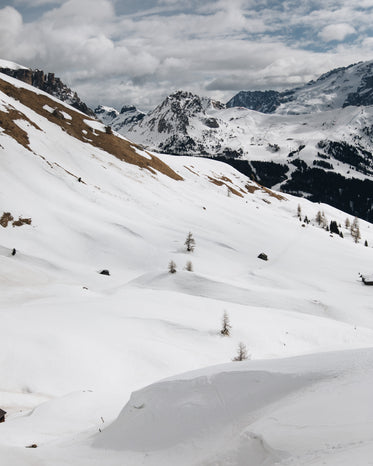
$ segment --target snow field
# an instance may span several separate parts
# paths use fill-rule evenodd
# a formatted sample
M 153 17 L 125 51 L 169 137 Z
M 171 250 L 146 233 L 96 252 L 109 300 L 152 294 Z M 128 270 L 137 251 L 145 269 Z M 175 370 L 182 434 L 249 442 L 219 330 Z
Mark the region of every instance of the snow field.
M 311 224 L 303 227 L 297 218 L 297 204 L 313 223 L 318 209 L 343 226 L 346 214 L 330 207 L 287 196 L 283 202 L 259 190 L 242 198 L 227 194 L 227 186 L 215 186 L 208 178 L 221 179 L 238 191 L 249 181 L 229 166 L 205 159 L 159 156 L 185 179 L 180 182 L 122 162 L 92 146 L 73 139 L 50 122 L 23 107 L 22 111 L 44 131 L 27 126 L 32 153 L 1 133 L 0 202 L 4 211 L 32 219 L 32 225 L 0 227 L 0 318 L 3 336 L 0 340 L 0 406 L 10 414 L 0 428 L 0 453 L 8 465 L 52 464 L 77 466 L 107 464 L 265 465 L 276 464 L 348 464 L 355 450 L 363 466 L 371 448 L 372 428 L 367 396 L 371 385 L 371 351 L 358 349 L 373 346 L 372 289 L 362 284 L 357 273 L 371 273 L 373 250 L 360 244 L 366 239 L 373 246 L 373 233 L 369 224 L 361 221 L 362 242 L 356 245 L 343 227 L 344 240 Z M 240 342 L 245 343 L 252 360 L 244 363 L 230 363 Z M 233 328 L 230 339 L 219 334 L 223 312 L 227 311 Z M 183 243 L 190 230 L 196 240 L 195 252 L 187 254 Z M 162 382 L 158 380 L 200 368 L 200 373 L 178 376 Z M 176 261 L 177 274 L 167 272 L 169 260 Z M 192 260 L 194 273 L 183 270 L 187 261 Z M 268 253 L 268 263 L 256 258 L 260 252 Z M 110 269 L 110 276 L 99 275 L 101 269 Z M 23 449 L 36 442 L 38 449 Z

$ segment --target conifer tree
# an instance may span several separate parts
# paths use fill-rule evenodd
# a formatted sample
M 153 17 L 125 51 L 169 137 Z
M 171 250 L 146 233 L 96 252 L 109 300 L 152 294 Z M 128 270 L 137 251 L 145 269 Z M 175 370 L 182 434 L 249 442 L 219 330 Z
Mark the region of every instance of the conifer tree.
M 222 321 L 222 328 L 220 332 L 222 335 L 226 336 L 230 336 L 230 332 L 231 326 L 229 319 L 229 317 L 226 311 L 224 311 Z
M 248 356 L 246 347 L 241 341 L 238 346 L 237 352 L 237 356 L 232 359 L 232 361 L 242 361 L 248 359 Z
M 185 243 L 184 243 L 188 252 L 193 252 L 193 251 L 195 247 L 195 241 L 191 232 L 189 232 L 185 241 Z
M 172 259 L 169 263 L 168 269 L 170 274 L 176 273 L 176 265 L 174 261 Z

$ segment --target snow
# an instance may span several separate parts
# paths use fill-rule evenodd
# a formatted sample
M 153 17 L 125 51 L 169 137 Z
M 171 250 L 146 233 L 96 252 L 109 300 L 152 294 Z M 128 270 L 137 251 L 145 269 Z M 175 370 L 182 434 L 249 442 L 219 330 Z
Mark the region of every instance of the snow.
M 50 113 L 53 113 L 56 109 L 48 105 L 44 105 L 43 108 L 44 109 Z M 72 119 L 71 115 L 63 111 L 61 111 L 61 113 L 65 119 L 69 120 L 73 120 Z
M 215 367 L 209 370 L 159 382 L 134 393 L 116 421 L 94 439 L 94 447 L 125 451 L 123 458 L 145 464 L 162 464 L 160 451 L 166 450 L 168 455 L 178 457 L 178 464 L 200 464 L 203 455 L 204 464 L 230 464 L 245 465 L 272 464 L 341 464 L 334 459 L 335 452 L 340 457 L 343 449 L 349 458 L 355 454 L 355 464 L 366 464 L 359 451 L 361 447 L 365 450 L 373 432 L 372 414 L 369 387 L 372 381 L 372 350 L 345 352 L 343 362 L 337 353 L 307 356 L 273 362 L 267 361 L 251 361 Z M 354 400 L 349 406 L 341 408 L 342 399 Z M 185 446 L 190 443 L 194 446 L 192 458 Z M 324 463 L 313 461 L 321 456 Z
M 95 130 L 102 131 L 100 132 L 105 132 L 105 126 L 100 122 L 92 120 L 85 119 L 84 122 L 85 123 L 90 127 Z
M 0 68 L 6 68 L 14 70 L 24 69 L 28 69 L 28 68 L 10 61 L 2 59 L 0 59 Z
M 361 242 L 356 245 L 344 225 L 346 214 L 331 207 L 288 196 L 282 201 L 259 189 L 250 195 L 245 188 L 249 180 L 229 166 L 209 159 L 156 155 L 183 177 L 183 182 L 123 162 L 92 145 L 75 140 L 58 126 L 11 98 L 0 93 L 0 105 L 13 105 L 43 130 L 21 122 L 29 137 L 32 153 L 6 134 L 0 133 L 0 203 L 4 212 L 33 219 L 31 225 L 0 227 L 0 312 L 2 335 L 0 342 L 0 407 L 8 412 L 6 422 L 0 425 L 0 454 L 4 464 L 19 465 L 49 464 L 82 466 L 109 465 L 197 465 L 368 465 L 373 453 L 371 400 L 373 349 L 372 287 L 364 286 L 358 274 L 372 274 L 373 248 L 362 246 L 365 239 L 373 245 L 372 225 L 360 220 Z M 343 239 L 320 228 L 314 220 L 319 209 L 342 225 Z M 239 342 L 244 342 L 253 360 L 232 363 Z M 219 335 L 223 311 L 228 313 L 233 330 L 230 338 Z M 185 252 L 184 242 L 189 230 L 197 241 L 194 253 Z M 297 217 L 297 204 L 312 222 L 304 227 Z M 176 262 L 177 274 L 167 272 L 169 260 Z M 227 185 L 244 196 L 227 195 Z M 268 254 L 268 262 L 257 259 L 260 252 Z M 194 272 L 183 270 L 190 259 Z M 99 275 L 100 270 L 109 268 L 110 276 Z M 210 179 L 226 183 L 219 186 Z M 24 448 L 35 443 L 39 448 Z M 74 111 L 66 105 L 69 116 Z M 102 131 L 103 124 L 93 128 Z

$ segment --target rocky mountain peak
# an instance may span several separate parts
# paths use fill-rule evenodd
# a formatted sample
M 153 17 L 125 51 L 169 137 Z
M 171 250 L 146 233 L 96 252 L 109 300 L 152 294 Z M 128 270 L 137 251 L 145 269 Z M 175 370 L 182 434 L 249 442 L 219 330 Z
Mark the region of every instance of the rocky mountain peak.
M 80 99 L 76 92 L 72 91 L 69 87 L 62 82 L 60 78 L 56 77 L 54 73 L 46 73 L 43 71 L 38 69 L 34 70 L 27 68 L 13 66 L 9 67 L 4 63 L 0 65 L 0 72 L 24 82 L 48 93 L 69 104 L 80 111 L 90 116 L 94 116 L 94 112 Z

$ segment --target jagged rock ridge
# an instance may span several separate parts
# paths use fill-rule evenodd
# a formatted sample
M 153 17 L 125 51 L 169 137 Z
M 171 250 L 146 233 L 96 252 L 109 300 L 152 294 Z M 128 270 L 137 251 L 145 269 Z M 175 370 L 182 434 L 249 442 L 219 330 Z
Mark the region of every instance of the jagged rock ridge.
M 22 81 L 46 92 L 69 104 L 84 113 L 90 116 L 94 116 L 94 112 L 83 102 L 82 102 L 77 93 L 73 91 L 62 82 L 60 78 L 56 77 L 54 73 L 46 73 L 41 70 L 34 70 L 27 68 L 18 68 L 16 69 L 8 67 L 0 67 L 0 72 L 7 75 Z

